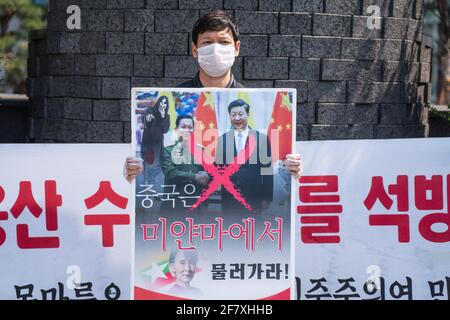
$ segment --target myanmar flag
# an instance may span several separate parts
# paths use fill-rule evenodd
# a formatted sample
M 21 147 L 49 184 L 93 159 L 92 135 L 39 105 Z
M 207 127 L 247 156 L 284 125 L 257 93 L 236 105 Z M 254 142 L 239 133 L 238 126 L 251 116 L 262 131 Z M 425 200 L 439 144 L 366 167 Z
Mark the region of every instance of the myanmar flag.
M 159 290 L 168 286 L 175 283 L 176 279 L 170 270 L 170 264 L 168 258 L 155 259 L 157 260 L 152 261 L 152 265 L 149 267 L 140 271 L 142 275 L 149 278 L 149 282 L 147 286 L 152 289 Z M 196 274 L 202 271 L 202 270 L 198 265 L 195 270 Z
M 272 159 L 274 162 L 278 160 L 284 160 L 288 154 L 292 153 L 292 104 L 288 92 L 278 92 L 276 98 L 270 123 L 268 130 L 268 134 L 272 150 Z M 276 135 L 272 136 L 272 130 L 276 130 L 278 133 L 278 138 L 275 139 Z
M 155 289 L 159 289 L 171 284 L 175 282 L 175 279 L 171 273 L 169 267 L 169 263 L 168 258 L 167 260 L 159 261 L 156 266 L 152 266 L 152 268 L 159 268 L 162 272 L 161 271 L 161 276 L 157 277 L 154 277 L 157 279 L 152 279 L 153 282 L 152 287 Z

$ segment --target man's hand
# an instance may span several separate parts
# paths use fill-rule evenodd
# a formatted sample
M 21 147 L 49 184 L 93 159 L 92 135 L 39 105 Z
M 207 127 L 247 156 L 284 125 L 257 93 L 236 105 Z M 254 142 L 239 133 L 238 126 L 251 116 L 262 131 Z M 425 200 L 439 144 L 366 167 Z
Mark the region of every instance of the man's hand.
M 195 178 L 198 184 L 203 185 L 207 185 L 208 181 L 209 181 L 209 177 L 207 173 L 203 171 L 199 171 L 195 176 Z
M 126 180 L 131 184 L 136 177 L 136 176 L 143 172 L 144 167 L 143 166 L 143 161 L 142 159 L 138 159 L 131 157 L 127 157 L 124 166 L 124 170 L 123 174 Z
M 283 162 L 286 168 L 295 179 L 299 179 L 300 178 L 301 166 L 301 158 L 299 154 L 288 154 Z

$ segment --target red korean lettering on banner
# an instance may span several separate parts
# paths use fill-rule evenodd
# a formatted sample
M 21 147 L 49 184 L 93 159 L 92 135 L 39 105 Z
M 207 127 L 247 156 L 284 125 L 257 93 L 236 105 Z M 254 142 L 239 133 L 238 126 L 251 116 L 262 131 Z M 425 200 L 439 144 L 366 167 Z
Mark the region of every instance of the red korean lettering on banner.
M 2 246 L 6 240 L 6 234 L 5 230 L 1 227 L 0 228 L 0 246 Z M 0 211 L 0 221 L 3 221 L 8 220 L 8 212 L 4 211 Z M 5 198 L 5 192 L 2 186 L 0 186 L 0 204 L 2 203 Z
M 409 208 L 408 183 L 408 176 L 402 175 L 396 178 L 397 183 L 388 186 L 388 192 L 386 192 L 384 185 L 383 177 L 378 176 L 376 177 L 372 177 L 372 181 L 370 190 L 364 202 L 365 207 L 369 210 L 373 208 L 377 201 L 381 202 L 384 208 L 388 211 L 392 207 L 394 202 L 389 195 L 393 195 L 397 196 L 397 212 L 408 212 Z M 398 232 L 398 241 L 401 243 L 405 243 L 410 242 L 410 230 L 409 226 L 410 222 L 408 214 L 400 214 L 373 214 L 369 216 L 369 224 L 372 226 L 397 226 Z
M 446 180 L 446 186 L 447 192 L 446 196 L 447 207 L 446 212 L 430 213 L 422 218 L 419 224 L 419 231 L 423 238 L 431 242 L 438 243 L 443 243 L 450 242 L 450 175 L 447 175 Z M 416 176 L 415 182 L 416 207 L 421 210 L 443 210 L 444 197 L 443 186 L 443 176 L 433 176 L 431 180 L 426 180 L 425 176 Z M 444 224 L 446 230 L 441 232 L 433 230 L 433 226 L 437 224 Z M 432 195 L 429 200 L 426 196 L 426 190 L 430 190 Z
M 334 175 L 328 176 L 304 176 L 299 179 L 299 197 L 301 204 L 297 206 L 297 213 L 301 216 L 300 220 L 301 224 L 301 239 L 305 244 L 328 243 L 340 243 L 339 229 L 339 216 L 343 211 L 343 206 L 339 204 L 340 200 L 338 182 L 338 176 Z
M 407 175 L 400 175 L 396 177 L 396 184 L 389 185 L 387 193 L 384 184 L 383 177 L 377 176 L 372 178 L 370 189 L 364 203 L 365 207 L 370 211 L 378 201 L 388 211 L 392 208 L 394 201 L 390 196 L 396 196 L 397 203 L 396 208 L 397 213 L 380 213 L 370 214 L 368 223 L 372 226 L 396 226 L 398 231 L 398 241 L 401 243 L 408 243 L 411 241 L 410 232 L 410 213 L 409 178 Z M 445 197 L 444 186 L 444 177 L 441 175 L 434 175 L 429 179 L 423 175 L 414 176 L 414 196 L 415 208 L 419 211 L 444 210 Z M 448 211 L 450 206 L 450 175 L 446 175 L 446 191 L 447 212 L 440 212 L 430 213 L 421 218 L 418 228 L 421 235 L 425 240 L 436 243 L 444 243 L 450 241 L 450 216 Z M 436 224 L 444 224 L 447 226 L 446 231 L 440 232 L 432 230 Z
M 102 234 L 102 243 L 103 247 L 114 247 L 114 226 L 121 225 L 130 225 L 130 218 L 129 214 L 116 214 L 108 213 L 106 214 L 87 214 L 84 218 L 84 224 L 88 226 L 101 226 Z M 128 199 L 120 195 L 113 190 L 110 181 L 101 181 L 98 189 L 95 194 L 84 200 L 86 208 L 89 210 L 99 205 L 107 200 L 116 207 L 125 211 L 128 203 Z
M 10 211 L 12 215 L 17 220 L 26 208 L 34 217 L 38 219 L 44 211 L 37 202 L 33 194 L 31 181 L 21 181 L 19 184 L 19 194 Z M 62 196 L 57 193 L 57 186 L 56 181 L 52 180 L 44 181 L 46 230 L 51 232 L 52 231 L 58 231 L 58 207 L 62 206 Z M 36 237 L 30 236 L 29 225 L 20 223 L 16 226 L 17 236 L 17 244 L 20 249 L 32 249 L 59 248 L 60 244 L 59 237 L 54 236 L 50 237 Z

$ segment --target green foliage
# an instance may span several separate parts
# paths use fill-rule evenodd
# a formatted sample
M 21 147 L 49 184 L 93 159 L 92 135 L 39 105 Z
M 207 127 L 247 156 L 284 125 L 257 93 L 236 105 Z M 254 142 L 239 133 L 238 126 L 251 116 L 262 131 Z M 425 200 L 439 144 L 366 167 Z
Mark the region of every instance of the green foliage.
M 4 73 L 4 82 L 9 86 L 11 86 L 16 93 L 24 93 L 26 80 L 27 68 L 28 44 L 28 31 L 35 29 L 41 29 L 45 27 L 44 15 L 47 9 L 33 4 L 32 0 L 0 0 L 0 67 Z M 18 27 L 11 31 L 10 23 L 16 17 L 20 22 Z

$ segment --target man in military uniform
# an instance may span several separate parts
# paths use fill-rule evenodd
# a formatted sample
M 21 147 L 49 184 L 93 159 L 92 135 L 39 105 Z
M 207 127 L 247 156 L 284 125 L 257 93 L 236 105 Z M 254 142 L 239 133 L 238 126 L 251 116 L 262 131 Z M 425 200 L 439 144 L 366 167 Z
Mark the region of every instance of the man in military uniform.
M 175 131 L 178 138 L 173 144 L 164 148 L 161 156 L 160 163 L 165 178 L 164 182 L 165 188 L 164 193 L 174 193 L 174 196 L 170 197 L 171 200 L 163 200 L 162 207 L 162 213 L 166 212 L 170 213 L 175 212 L 186 212 L 192 204 L 196 201 L 195 197 L 201 194 L 203 190 L 208 183 L 209 177 L 200 164 L 196 164 L 193 156 L 187 145 L 194 130 L 194 121 L 191 115 L 180 115 L 176 120 L 176 127 Z

